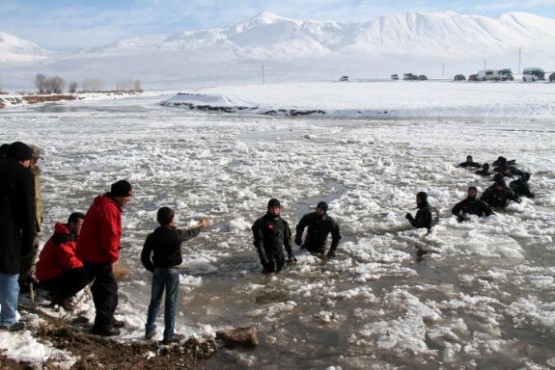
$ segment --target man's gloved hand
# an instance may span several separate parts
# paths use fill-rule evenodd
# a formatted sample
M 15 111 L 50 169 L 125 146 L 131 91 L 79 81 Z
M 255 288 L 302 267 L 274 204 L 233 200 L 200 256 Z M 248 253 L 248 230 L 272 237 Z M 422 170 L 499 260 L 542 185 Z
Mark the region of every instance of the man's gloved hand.
M 336 257 L 336 255 L 335 251 L 331 251 L 331 249 L 326 255 L 327 258 L 330 259 Z
M 410 221 L 411 219 L 412 221 L 413 217 L 410 213 L 406 213 L 405 218 Z
M 288 263 L 293 263 L 297 262 L 297 260 L 294 255 L 293 256 L 292 254 L 288 256 Z
M 302 247 L 302 239 L 295 239 L 295 244 L 300 247 Z

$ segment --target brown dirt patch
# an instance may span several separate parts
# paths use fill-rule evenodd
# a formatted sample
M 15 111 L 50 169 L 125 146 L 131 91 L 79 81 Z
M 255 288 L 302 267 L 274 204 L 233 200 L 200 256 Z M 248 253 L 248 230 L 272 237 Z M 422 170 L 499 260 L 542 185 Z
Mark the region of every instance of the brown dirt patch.
M 209 358 L 215 353 L 216 345 L 212 340 L 204 341 L 191 338 L 167 345 L 162 345 L 158 342 L 146 342 L 122 343 L 112 339 L 91 335 L 88 330 L 75 326 L 57 318 L 53 318 L 40 311 L 36 313 L 47 322 L 37 329 L 32 329 L 33 335 L 39 342 L 48 343 L 52 347 L 72 353 L 78 360 L 71 368 L 77 370 L 104 369 L 108 370 L 145 369 L 199 369 L 198 360 Z M 0 369 L 12 370 L 33 369 L 29 364 L 21 363 L 11 360 L 0 354 Z M 55 364 L 43 363 L 41 369 L 59 369 Z

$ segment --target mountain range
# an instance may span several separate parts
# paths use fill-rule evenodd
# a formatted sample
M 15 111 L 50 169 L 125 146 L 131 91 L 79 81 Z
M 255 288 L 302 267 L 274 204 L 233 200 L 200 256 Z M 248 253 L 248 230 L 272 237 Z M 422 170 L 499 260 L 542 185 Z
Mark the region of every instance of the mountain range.
M 125 78 L 140 79 L 146 87 L 160 88 L 194 84 L 215 84 L 235 82 L 336 79 L 342 74 L 357 78 L 386 78 L 391 73 L 414 72 L 440 77 L 456 73 L 472 73 L 481 68 L 512 68 L 516 71 L 520 67 L 539 66 L 549 70 L 555 69 L 555 20 L 527 13 L 506 13 L 497 19 L 480 16 L 462 15 L 453 12 L 425 13 L 408 12 L 380 17 L 370 21 L 360 23 L 304 21 L 285 18 L 271 13 L 262 13 L 250 19 L 228 27 L 186 32 L 169 35 L 152 35 L 127 38 L 106 46 L 69 53 L 62 53 L 46 50 L 28 41 L 0 32 L 0 75 L 6 85 L 3 69 L 9 71 L 16 86 L 18 78 L 27 78 L 34 73 L 58 74 L 65 78 L 78 81 L 88 78 L 100 78 L 112 83 Z

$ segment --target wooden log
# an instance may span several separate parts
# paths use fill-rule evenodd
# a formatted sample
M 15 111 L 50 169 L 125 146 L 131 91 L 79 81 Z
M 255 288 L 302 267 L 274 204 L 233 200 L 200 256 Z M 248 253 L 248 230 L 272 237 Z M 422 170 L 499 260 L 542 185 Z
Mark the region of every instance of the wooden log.
M 257 332 L 257 328 L 254 326 L 247 327 L 242 327 L 226 330 L 216 331 L 216 339 L 222 342 L 225 347 L 235 347 L 239 346 L 244 347 L 255 347 L 258 345 Z

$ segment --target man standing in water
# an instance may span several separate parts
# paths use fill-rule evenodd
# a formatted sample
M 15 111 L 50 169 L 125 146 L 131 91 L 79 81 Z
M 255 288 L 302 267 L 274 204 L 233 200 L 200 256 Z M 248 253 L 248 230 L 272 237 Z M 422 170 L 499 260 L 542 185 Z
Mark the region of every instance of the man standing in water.
M 93 282 L 91 290 L 96 311 L 95 321 L 92 330 L 93 335 L 111 336 L 120 334 L 119 328 L 123 327 L 124 323 L 115 319 L 114 315 L 118 302 L 118 286 L 113 271 L 113 265 L 119 260 L 120 241 L 122 233 L 121 218 L 121 212 L 132 196 L 132 188 L 130 183 L 125 180 L 121 180 L 111 184 L 111 191 L 96 197 L 86 214 L 77 243 L 76 254 L 83 264 L 89 278 Z
M 279 273 L 284 266 L 285 262 L 283 247 L 286 249 L 288 256 L 288 262 L 294 262 L 296 260 L 293 254 L 290 240 L 292 235 L 288 223 L 280 217 L 281 205 L 278 199 L 273 198 L 268 202 L 267 209 L 267 213 L 262 217 L 256 220 L 252 227 L 254 242 L 256 248 L 263 268 L 263 273 Z
M 322 201 L 317 204 L 315 211 L 304 215 L 296 227 L 295 243 L 302 248 L 306 248 L 310 252 L 323 257 L 325 250 L 327 237 L 331 233 L 332 239 L 330 248 L 326 255 L 328 259 L 335 257 L 337 248 L 341 237 L 339 225 L 331 217 L 327 215 L 328 205 L 326 202 Z M 303 245 L 302 235 L 306 227 L 308 227 L 306 237 Z

